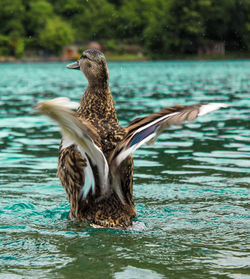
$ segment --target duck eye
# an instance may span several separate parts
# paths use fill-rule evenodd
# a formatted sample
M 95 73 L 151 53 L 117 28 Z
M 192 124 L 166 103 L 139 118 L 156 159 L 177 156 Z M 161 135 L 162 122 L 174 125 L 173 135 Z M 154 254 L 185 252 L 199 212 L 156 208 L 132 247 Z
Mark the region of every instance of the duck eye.
M 85 55 L 81 55 L 80 59 L 86 59 L 89 58 Z

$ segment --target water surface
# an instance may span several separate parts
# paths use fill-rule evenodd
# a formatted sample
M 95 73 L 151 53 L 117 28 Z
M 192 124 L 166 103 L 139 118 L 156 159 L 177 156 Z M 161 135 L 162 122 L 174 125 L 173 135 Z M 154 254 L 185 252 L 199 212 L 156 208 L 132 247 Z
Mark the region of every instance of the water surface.
M 206 62 L 170 61 L 163 62 L 110 63 L 110 85 L 115 101 L 121 125 L 126 126 L 133 118 L 154 112 L 168 105 L 213 101 L 230 103 L 231 107 L 200 118 L 194 123 L 185 124 L 181 127 L 172 127 L 165 131 L 153 146 L 144 146 L 135 153 L 134 195 L 139 222 L 145 224 L 145 230 L 125 231 L 106 229 L 96 229 L 72 223 L 67 218 L 70 209 L 65 194 L 56 176 L 57 160 L 60 135 L 58 128 L 47 118 L 35 114 L 32 107 L 40 101 L 65 95 L 78 102 L 88 82 L 80 72 L 67 70 L 63 63 L 5 64 L 0 64 L 0 250 L 0 278 L 196 278 L 249 278 L 250 248 L 249 232 L 250 228 L 249 212 L 250 156 L 250 61 L 212 61 Z

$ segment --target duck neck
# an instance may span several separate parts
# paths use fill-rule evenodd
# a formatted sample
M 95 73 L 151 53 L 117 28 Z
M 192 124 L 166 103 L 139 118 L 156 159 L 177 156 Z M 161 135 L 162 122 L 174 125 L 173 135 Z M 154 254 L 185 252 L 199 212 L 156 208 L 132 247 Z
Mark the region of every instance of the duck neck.
M 108 86 L 108 80 L 106 84 L 102 83 L 102 85 L 95 83 L 89 84 L 85 92 L 82 97 L 80 102 L 80 106 L 78 110 L 78 115 L 83 117 L 88 120 L 95 121 L 95 119 L 101 119 L 113 122 L 118 122 L 117 116 L 116 112 L 113 98 L 110 90 Z
M 107 91 L 109 88 L 109 81 L 106 79 L 95 79 L 87 81 L 89 82 L 88 84 L 88 88 L 90 88 L 90 90 L 95 91 Z

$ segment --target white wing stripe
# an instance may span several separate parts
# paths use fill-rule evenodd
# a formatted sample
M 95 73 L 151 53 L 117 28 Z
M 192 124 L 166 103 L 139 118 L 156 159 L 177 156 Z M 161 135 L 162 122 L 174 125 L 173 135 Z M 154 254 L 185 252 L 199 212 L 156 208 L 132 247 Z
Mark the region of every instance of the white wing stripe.
M 83 190 L 82 199 L 85 199 L 87 196 L 90 190 L 92 189 L 92 194 L 96 193 L 95 192 L 95 181 L 93 171 L 89 161 L 88 158 L 85 153 L 81 152 L 81 153 L 83 157 L 86 161 L 87 165 L 84 169 L 85 178 L 84 181 L 84 185 Z
M 198 116 L 202 116 L 207 114 L 211 112 L 220 108 L 226 108 L 230 105 L 223 103 L 208 103 L 203 105 L 199 108 L 199 112 Z
M 137 130 L 135 130 L 137 131 L 133 133 L 132 137 L 136 134 L 143 130 L 148 128 L 148 127 L 152 126 L 158 122 L 159 122 L 168 118 L 177 114 L 179 112 L 175 112 L 167 115 L 162 116 L 161 118 L 157 119 L 152 122 L 148 123 L 147 125 L 143 126 Z

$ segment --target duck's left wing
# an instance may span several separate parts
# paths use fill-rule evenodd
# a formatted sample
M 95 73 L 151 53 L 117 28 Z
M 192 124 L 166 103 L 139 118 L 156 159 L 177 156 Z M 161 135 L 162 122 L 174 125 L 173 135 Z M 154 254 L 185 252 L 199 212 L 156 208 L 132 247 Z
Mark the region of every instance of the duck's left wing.
M 54 120 L 60 126 L 63 137 L 63 143 L 66 147 L 66 145 L 76 144 L 79 150 L 82 155 L 86 160 L 88 166 L 84 169 L 85 173 L 85 183 L 83 187 L 83 198 L 87 198 L 86 197 L 91 189 L 93 194 L 95 191 L 95 181 L 93 173 L 92 166 L 89 161 L 97 167 L 98 171 L 98 176 L 100 180 L 101 190 L 103 195 L 106 194 L 109 189 L 108 178 L 109 173 L 109 169 L 106 158 L 100 148 L 96 145 L 94 141 L 98 136 L 94 128 L 86 121 L 79 121 L 75 114 L 71 109 L 77 108 L 79 105 L 78 103 L 72 102 L 67 98 L 57 98 L 55 99 L 41 102 L 36 105 L 35 108 L 38 112 L 47 116 Z
M 191 122 L 199 116 L 202 116 L 220 108 L 225 108 L 229 105 L 222 103 L 204 103 L 188 106 L 182 106 L 178 105 L 171 107 L 165 107 L 160 111 L 145 117 L 141 117 L 134 120 L 127 128 L 127 133 L 124 139 L 116 148 L 111 156 L 111 160 L 112 170 L 119 166 L 122 161 L 130 154 L 140 147 L 144 143 L 150 144 L 154 142 L 161 131 L 171 125 L 177 125 L 181 124 L 185 121 Z

